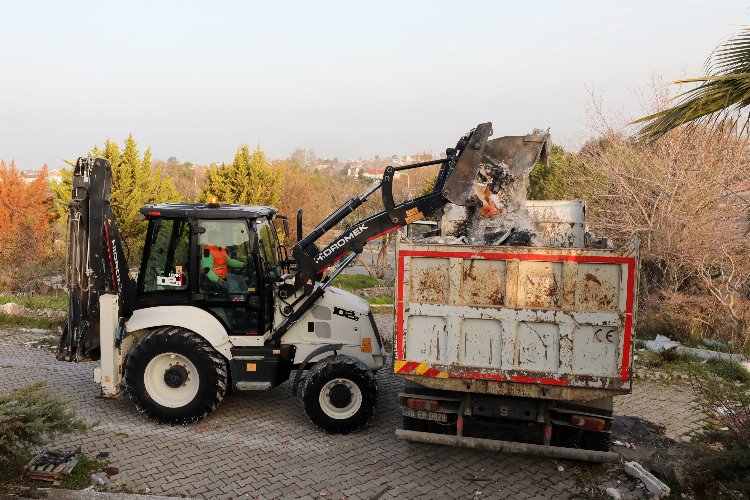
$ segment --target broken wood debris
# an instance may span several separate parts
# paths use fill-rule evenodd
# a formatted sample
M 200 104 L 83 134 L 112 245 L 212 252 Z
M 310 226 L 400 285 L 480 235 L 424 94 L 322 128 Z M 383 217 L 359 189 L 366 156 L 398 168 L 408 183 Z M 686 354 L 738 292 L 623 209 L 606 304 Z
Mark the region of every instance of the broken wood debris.
M 28 478 L 42 481 L 53 482 L 58 480 L 61 476 L 70 474 L 77 463 L 81 453 L 62 451 L 56 451 L 43 449 L 28 463 L 24 469 L 24 473 Z

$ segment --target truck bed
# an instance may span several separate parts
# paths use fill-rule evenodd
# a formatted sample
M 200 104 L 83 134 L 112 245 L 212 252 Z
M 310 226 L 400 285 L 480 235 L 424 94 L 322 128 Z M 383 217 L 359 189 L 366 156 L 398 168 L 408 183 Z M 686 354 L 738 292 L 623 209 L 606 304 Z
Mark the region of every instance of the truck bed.
M 585 401 L 631 392 L 633 330 L 637 281 L 637 240 L 625 247 L 612 250 L 534 247 L 499 247 L 420 244 L 401 238 L 397 243 L 397 291 L 394 372 L 402 378 L 436 389 L 489 394 Z

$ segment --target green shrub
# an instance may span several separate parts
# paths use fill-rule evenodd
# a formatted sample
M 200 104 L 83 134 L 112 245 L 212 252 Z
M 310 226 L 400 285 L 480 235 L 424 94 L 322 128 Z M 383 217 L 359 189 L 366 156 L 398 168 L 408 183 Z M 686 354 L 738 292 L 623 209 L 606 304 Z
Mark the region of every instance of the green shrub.
M 367 301 L 371 304 L 381 305 L 384 304 L 393 304 L 393 296 L 389 295 L 380 295 L 376 296 L 367 298 Z
M 383 281 L 373 276 L 365 275 L 341 274 L 334 279 L 332 283 L 335 286 L 348 291 L 354 291 L 365 288 L 369 288 L 383 286 Z
M 735 361 L 722 360 L 718 359 L 711 359 L 706 362 L 705 366 L 707 370 L 717 375 L 723 379 L 730 382 L 735 382 L 746 383 L 750 382 L 750 373 L 739 363 Z
M 29 457 L 33 449 L 50 441 L 59 435 L 85 431 L 89 426 L 77 416 L 74 410 L 68 408 L 68 401 L 44 390 L 45 382 L 37 382 L 24 388 L 16 390 L 5 396 L 0 397 L 0 461 L 20 467 Z

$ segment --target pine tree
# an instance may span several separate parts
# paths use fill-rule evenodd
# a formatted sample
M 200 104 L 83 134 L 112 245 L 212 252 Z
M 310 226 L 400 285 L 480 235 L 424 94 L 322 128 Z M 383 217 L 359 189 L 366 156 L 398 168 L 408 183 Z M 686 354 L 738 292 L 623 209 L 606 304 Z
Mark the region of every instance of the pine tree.
M 572 196 L 569 185 L 571 178 L 581 177 L 584 167 L 583 162 L 575 155 L 566 151 L 560 146 L 553 144 L 549 151 L 547 165 L 538 162 L 530 172 L 527 193 L 527 198 L 531 200 L 547 200 L 566 199 Z
M 58 225 L 66 223 L 68 208 L 68 204 L 71 198 L 72 174 L 72 170 L 68 169 L 61 169 L 61 180 L 57 182 L 51 182 L 49 188 L 52 195 L 52 205 L 53 219 L 57 221 Z
M 207 200 L 209 196 L 216 195 L 222 203 L 233 203 L 251 205 L 263 205 L 277 207 L 281 200 L 282 175 L 280 171 L 274 168 L 267 160 L 264 153 L 259 146 L 251 153 L 247 145 L 242 145 L 238 149 L 232 164 L 212 168 L 208 170 L 201 198 Z
M 228 172 L 229 167 L 224 164 L 220 166 L 215 166 L 211 167 L 206 171 L 206 175 L 200 197 L 203 201 L 208 201 L 210 196 L 217 196 L 221 201 L 229 203 L 234 201 L 228 198 L 230 195 L 227 183 L 229 176 Z

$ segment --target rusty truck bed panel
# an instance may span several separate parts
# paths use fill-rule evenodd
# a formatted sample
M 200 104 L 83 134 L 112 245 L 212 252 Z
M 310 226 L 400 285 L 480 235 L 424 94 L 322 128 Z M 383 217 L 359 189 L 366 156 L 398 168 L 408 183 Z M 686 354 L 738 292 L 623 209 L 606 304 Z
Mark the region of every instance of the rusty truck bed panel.
M 509 395 L 580 399 L 630 392 L 635 294 L 637 282 L 637 243 L 618 250 L 530 247 L 495 247 L 419 244 L 404 240 L 398 242 L 398 268 L 394 370 L 398 375 L 434 388 Z

